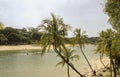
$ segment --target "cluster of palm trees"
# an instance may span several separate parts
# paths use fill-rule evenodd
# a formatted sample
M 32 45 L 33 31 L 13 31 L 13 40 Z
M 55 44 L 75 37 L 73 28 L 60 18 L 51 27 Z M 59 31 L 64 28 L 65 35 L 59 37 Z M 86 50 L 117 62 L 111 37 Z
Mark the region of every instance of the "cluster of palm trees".
M 39 30 L 40 28 L 43 35 L 41 37 L 41 45 L 43 48 L 41 54 L 43 55 L 47 50 L 47 53 L 50 49 L 52 46 L 52 48 L 57 54 L 61 59 L 61 60 L 57 65 L 63 64 L 62 65 L 64 66 L 66 63 L 67 67 L 67 71 L 68 77 L 70 77 L 69 68 L 71 68 L 81 77 L 86 77 L 78 71 L 74 66 L 72 62 L 72 59 L 73 61 L 75 57 L 76 58 L 78 59 L 79 56 L 72 53 L 76 52 L 75 51 L 71 49 L 68 49 L 65 44 L 65 41 L 69 41 L 64 38 L 67 36 L 68 29 L 69 31 L 71 28 L 68 24 L 64 24 L 63 20 L 62 18 L 58 18 L 53 14 L 51 14 L 52 18 L 51 19 L 47 19 L 43 20 L 42 24 L 39 26 Z M 117 74 L 119 74 L 120 54 L 120 39 L 119 41 L 120 35 L 118 33 L 110 29 L 101 32 L 98 39 L 97 44 L 97 53 L 101 54 L 100 55 L 100 59 L 101 63 L 105 66 L 103 62 L 102 61 L 103 55 L 109 56 L 110 60 L 110 77 L 112 77 L 112 69 L 114 73 L 114 77 L 116 77 Z M 77 45 L 75 44 L 79 45 L 79 50 L 83 55 L 91 70 L 94 76 L 95 74 L 96 76 L 96 72 L 91 65 L 91 64 L 88 59 L 84 52 L 85 45 L 87 42 L 87 38 L 86 40 L 87 35 L 86 35 L 84 30 L 83 33 L 81 29 L 75 29 L 74 32 L 74 39 L 70 41 L 73 43 L 73 46 Z
M 67 48 L 64 42 L 67 41 L 65 38 L 67 35 L 67 31 L 70 30 L 71 27 L 68 25 L 64 24 L 63 20 L 61 19 L 63 18 L 55 18 L 57 17 L 53 14 L 51 14 L 52 18 L 51 19 L 47 19 L 43 20 L 42 25 L 39 26 L 39 27 L 41 30 L 43 34 L 41 38 L 41 45 L 43 48 L 41 55 L 42 53 L 42 55 L 52 47 L 53 49 L 62 60 L 56 65 L 63 64 L 61 65 L 67 64 L 68 73 L 68 77 L 70 77 L 69 71 L 69 67 L 73 69 L 80 77 L 86 77 L 78 71 L 74 66 L 71 61 L 71 58 L 73 61 L 73 58 L 78 58 L 78 55 L 73 55 L 74 50 L 68 49 Z M 74 41 L 73 47 L 76 43 L 77 45 L 78 43 L 80 50 L 85 58 L 92 71 L 94 72 L 94 71 L 91 65 L 84 52 L 83 53 L 83 48 L 85 48 L 85 43 L 87 43 L 87 41 L 85 31 L 82 32 L 81 29 L 75 29 L 74 33 L 74 37 L 75 36 L 73 41 Z
M 100 56 L 102 60 L 103 55 L 109 56 L 110 60 L 110 77 L 114 76 L 115 77 L 116 77 L 118 73 L 119 76 L 119 68 L 120 64 L 119 66 L 120 62 L 120 51 L 119 53 L 120 49 L 120 42 L 119 37 L 120 39 L 119 35 L 120 36 L 118 33 L 110 29 L 105 30 L 107 31 L 102 31 L 100 34 L 100 36 L 97 42 L 97 52 L 100 53 L 101 56 Z M 112 74 L 112 69 L 114 73 L 114 75 L 112 75 Z M 101 59 L 102 64 L 105 66 L 103 62 L 102 61 Z

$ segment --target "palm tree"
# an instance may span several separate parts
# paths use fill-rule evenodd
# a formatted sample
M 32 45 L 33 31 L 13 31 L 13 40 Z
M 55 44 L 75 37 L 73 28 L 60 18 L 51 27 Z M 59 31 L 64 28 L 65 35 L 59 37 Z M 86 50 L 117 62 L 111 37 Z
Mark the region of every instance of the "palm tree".
M 61 52 L 63 52 L 61 50 L 67 51 L 67 50 L 64 43 L 64 38 L 67 34 L 67 31 L 69 27 L 69 25 L 64 24 L 63 20 L 61 19 L 63 18 L 56 18 L 54 14 L 51 14 L 52 18 L 53 19 L 47 19 L 43 20 L 43 22 L 41 26 L 38 27 L 41 29 L 41 30 L 43 34 L 42 34 L 41 38 L 41 42 L 43 49 L 42 50 L 42 54 L 44 54 L 48 48 L 48 52 L 50 48 L 52 45 L 53 50 L 58 54 L 60 58 L 64 60 L 66 64 L 67 63 L 79 76 L 83 77 L 83 75 L 72 65 L 66 60 Z
M 120 33 L 116 32 L 115 35 L 115 37 L 112 42 L 112 51 L 114 51 L 112 54 L 115 61 L 116 69 L 118 73 L 118 75 L 120 75 L 119 71 L 120 65 L 120 51 L 119 53 L 120 49 Z
M 103 31 L 101 32 L 99 37 L 97 49 L 98 49 L 99 53 L 105 54 L 109 55 L 110 59 L 110 77 L 112 77 L 112 67 L 113 65 L 114 77 L 116 77 L 116 70 L 115 65 L 113 59 L 112 55 L 113 57 L 112 52 L 112 48 L 111 50 L 112 46 L 112 42 L 114 37 L 114 32 L 110 29 L 105 30 L 107 31 Z
M 99 55 L 100 61 L 104 67 L 105 69 L 106 67 L 102 60 L 103 57 L 106 52 L 105 51 L 106 46 L 103 47 L 103 45 L 106 45 L 104 43 L 106 42 L 101 40 L 103 39 L 100 38 L 104 37 L 104 33 L 103 30 L 100 34 L 101 37 L 97 39 L 96 45 L 97 45 L 96 53 L 99 53 L 100 57 Z
M 87 36 L 85 35 L 85 31 L 82 32 L 81 29 L 75 29 L 74 33 L 75 37 L 75 43 L 77 43 L 78 44 L 83 55 L 89 66 L 94 75 L 96 75 L 94 70 L 93 69 L 91 65 L 84 52 L 83 53 L 83 48 L 85 48 L 85 43 L 87 43 Z
M 71 62 L 72 61 L 75 59 L 79 59 L 79 55 L 75 55 L 74 52 L 76 51 L 69 49 L 68 48 L 66 53 L 66 51 L 64 52 L 62 52 L 64 57 L 69 63 L 73 65 Z M 62 59 L 58 64 L 57 62 L 57 66 L 60 65 L 64 66 L 66 64 L 64 60 Z M 69 69 L 69 65 L 67 63 L 67 73 L 68 77 L 70 77 Z

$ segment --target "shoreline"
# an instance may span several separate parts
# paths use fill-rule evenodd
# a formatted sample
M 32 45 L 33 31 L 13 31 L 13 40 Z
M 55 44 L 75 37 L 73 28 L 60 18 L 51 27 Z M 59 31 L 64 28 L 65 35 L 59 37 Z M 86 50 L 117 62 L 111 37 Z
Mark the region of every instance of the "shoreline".
M 41 51 L 42 47 L 40 45 L 34 44 L 30 44 L 32 45 L 0 45 L 0 53 L 2 51 L 6 51 L 19 50 L 39 50 L 40 49 Z M 66 44 L 66 46 L 72 46 L 67 44 Z M 52 49 L 51 47 L 50 49 Z
M 39 45 L 35 44 L 30 44 L 32 45 L 0 45 L 0 51 L 7 51 L 11 50 L 9 51 L 14 50 L 27 50 L 25 49 L 29 50 L 34 49 L 32 50 L 37 49 L 41 49 L 43 48 Z M 66 44 L 66 46 L 71 46 L 73 45 Z M 76 44 L 76 46 L 77 46 L 77 45 Z M 51 47 L 51 49 L 52 49 L 52 48 Z
M 28 49 L 26 50 L 37 49 L 42 49 L 40 45 L 1 45 L 0 47 L 0 51 L 7 51 L 11 50 L 9 51 L 14 50 L 24 50 Z

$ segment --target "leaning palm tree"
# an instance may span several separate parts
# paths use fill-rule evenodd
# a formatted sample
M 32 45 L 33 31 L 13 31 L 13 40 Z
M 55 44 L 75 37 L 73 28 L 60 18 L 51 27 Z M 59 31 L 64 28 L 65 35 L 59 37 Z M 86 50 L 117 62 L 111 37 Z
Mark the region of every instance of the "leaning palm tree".
M 74 65 L 70 62 L 73 61 L 75 59 L 79 60 L 77 59 L 79 59 L 79 55 L 74 54 L 75 51 L 70 49 L 67 49 L 67 53 L 66 51 L 64 52 L 62 52 L 65 59 L 72 65 Z M 57 66 L 60 65 L 64 66 L 66 64 L 64 60 L 62 59 L 58 64 L 57 62 Z M 69 66 L 67 63 L 67 73 L 68 77 L 70 77 Z
M 106 42 L 102 41 L 100 40 L 102 39 L 98 38 L 96 44 L 97 46 L 96 53 L 99 53 L 100 56 L 99 56 L 101 64 L 104 66 L 105 69 L 106 67 L 103 61 L 102 60 L 104 56 L 105 52 L 105 48 L 107 48 L 102 46 L 106 44 L 103 44 Z M 103 34 L 103 32 L 100 33 Z M 103 36 L 103 35 L 102 34 L 102 36 Z
M 64 23 L 62 19 L 63 18 L 56 18 L 54 14 L 51 14 L 52 18 L 53 19 L 47 19 L 43 20 L 43 22 L 41 26 L 39 26 L 39 30 L 40 28 L 42 32 L 43 33 L 41 37 L 41 42 L 43 49 L 42 48 L 42 53 L 43 55 L 48 48 L 48 52 L 52 45 L 53 50 L 58 54 L 56 55 L 60 55 L 58 56 L 66 62 L 64 63 L 67 63 L 79 76 L 83 77 L 83 75 L 72 65 L 66 60 L 61 52 L 63 52 L 61 50 L 68 52 L 67 51 L 67 50 L 64 43 L 64 38 L 67 34 L 67 29 L 68 31 L 69 26 L 65 24 Z
M 83 49 L 84 47 L 85 49 L 85 43 L 87 43 L 87 36 L 85 35 L 85 31 L 82 32 L 81 29 L 75 29 L 74 33 L 75 37 L 75 43 L 77 43 L 78 44 L 83 55 L 88 64 L 90 68 L 94 75 L 95 73 L 95 72 L 92 67 L 84 52 Z

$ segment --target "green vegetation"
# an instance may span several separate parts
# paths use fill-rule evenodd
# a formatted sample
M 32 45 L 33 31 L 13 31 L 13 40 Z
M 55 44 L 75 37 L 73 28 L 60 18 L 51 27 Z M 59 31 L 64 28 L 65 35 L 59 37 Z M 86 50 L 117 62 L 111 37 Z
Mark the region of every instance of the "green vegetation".
M 110 17 L 109 20 L 110 23 L 115 30 L 119 31 L 120 29 L 120 1 L 118 0 L 106 0 L 105 11 L 108 15 Z
M 67 44 L 73 44 L 73 46 L 77 44 L 79 45 L 80 50 L 94 75 L 96 75 L 96 74 L 89 61 L 83 50 L 85 48 L 85 44 L 89 43 L 92 44 L 96 44 L 97 49 L 96 52 L 100 54 L 100 60 L 102 64 L 106 67 L 102 61 L 102 59 L 104 56 L 104 55 L 109 57 L 110 61 L 110 65 L 109 69 L 110 73 L 110 77 L 115 76 L 113 77 L 117 77 L 117 75 L 120 75 L 119 71 L 120 67 L 120 1 L 118 0 L 107 0 L 105 6 L 105 13 L 107 13 L 110 18 L 109 19 L 109 23 L 112 25 L 113 29 L 109 29 L 100 32 L 99 37 L 94 37 L 88 38 L 84 30 L 83 33 L 81 29 L 75 29 L 74 34 L 74 36 L 70 38 L 67 37 L 68 31 L 72 28 L 69 25 L 64 23 L 62 18 L 58 18 L 53 14 L 51 14 L 52 18 L 43 20 L 42 24 L 36 28 L 31 27 L 27 28 L 20 29 L 9 27 L 4 27 L 4 23 L 0 23 L 0 45 L 9 45 L 28 44 L 35 44 L 40 43 L 43 48 L 41 54 L 44 55 L 44 53 L 49 52 L 49 50 L 52 46 L 52 48 L 57 55 L 61 58 L 61 60 L 57 65 L 61 64 L 64 66 L 65 63 L 67 66 L 67 71 L 68 77 L 70 77 L 69 68 L 72 68 L 80 77 L 84 77 L 84 75 L 79 72 L 74 66 L 71 61 L 72 60 L 75 58 L 78 58 L 78 55 L 73 55 L 74 51 L 70 49 L 66 49 L 68 48 L 64 45 Z
M 105 30 L 107 31 L 102 31 L 99 36 L 97 44 L 97 52 L 101 54 L 101 55 L 105 55 L 104 54 L 108 56 L 109 56 L 110 60 L 110 77 L 114 76 L 115 77 L 120 74 L 119 72 L 120 64 L 120 1 L 118 0 L 107 0 L 105 6 L 105 11 L 108 15 L 110 17 L 109 19 L 109 23 L 112 25 L 113 29 L 114 30 L 110 29 Z M 112 72 L 113 70 L 113 74 L 112 76 Z
M 111 46 L 112 48 L 112 41 L 114 40 L 112 40 L 114 36 L 114 32 L 110 29 L 106 30 L 108 31 L 102 31 L 100 34 L 100 38 L 99 36 L 98 42 L 97 51 L 101 54 L 105 54 L 109 56 L 110 58 L 110 63 L 111 65 L 109 66 L 113 66 L 114 71 L 115 69 L 115 68 L 112 56 L 112 51 Z M 112 67 L 110 67 L 110 72 L 111 70 L 110 74 L 112 77 Z M 116 76 L 116 71 L 115 74 Z
M 42 32 L 40 30 L 40 26 L 39 26 L 36 28 L 31 27 L 19 29 L 10 27 L 4 27 L 4 26 L 1 22 L 0 25 L 0 45 L 13 45 L 28 44 L 38 44 L 42 35 Z M 65 37 L 66 41 L 65 40 L 65 44 L 72 44 L 72 42 L 71 41 L 75 38 L 71 38 Z M 96 39 L 97 38 L 91 37 L 93 38 L 87 38 L 89 41 L 89 43 L 94 44 Z
M 50 47 L 52 46 L 53 49 L 62 60 L 76 72 L 79 76 L 84 77 L 72 64 L 68 62 L 68 59 L 67 61 L 63 54 L 63 52 L 67 52 L 67 51 L 64 41 L 65 41 L 65 37 L 67 34 L 68 29 L 69 31 L 70 26 L 65 24 L 64 23 L 62 19 L 63 18 L 56 18 L 54 14 L 51 14 L 52 18 L 53 19 L 47 19 L 43 20 L 43 22 L 41 26 L 40 26 L 43 31 L 43 35 L 41 37 L 41 41 L 42 39 L 41 43 L 43 48 L 42 53 L 43 55 L 46 51 L 47 48 L 49 52 Z
M 90 63 L 83 50 L 84 47 L 85 49 L 85 45 L 87 42 L 87 35 L 86 35 L 84 30 L 82 33 L 81 29 L 75 29 L 74 33 L 75 37 L 74 41 L 76 45 L 77 44 L 78 44 L 80 48 L 80 50 L 82 53 L 84 57 L 90 68 L 94 75 L 95 74 L 96 75 L 94 72 L 94 71 Z
M 31 44 L 38 43 L 38 41 L 39 41 L 42 34 L 37 30 L 35 29 L 37 28 L 31 28 L 33 27 L 26 29 L 28 28 L 18 29 L 10 27 L 6 27 L 0 30 L 0 45 L 11 45 L 26 44 Z M 32 29 L 34 30 L 31 30 Z
M 75 60 L 73 59 L 78 59 L 79 61 L 79 55 L 74 54 L 75 50 L 69 49 L 66 50 L 68 51 L 62 52 L 65 59 L 72 65 L 73 65 L 71 61 Z M 60 65 L 64 66 L 66 63 L 63 59 L 58 63 L 56 64 L 57 66 Z M 67 71 L 68 77 L 70 77 L 70 74 L 69 65 L 67 65 Z

